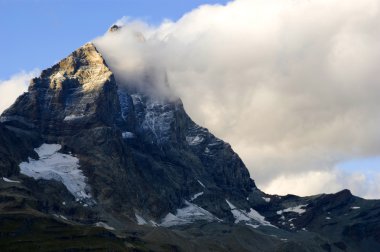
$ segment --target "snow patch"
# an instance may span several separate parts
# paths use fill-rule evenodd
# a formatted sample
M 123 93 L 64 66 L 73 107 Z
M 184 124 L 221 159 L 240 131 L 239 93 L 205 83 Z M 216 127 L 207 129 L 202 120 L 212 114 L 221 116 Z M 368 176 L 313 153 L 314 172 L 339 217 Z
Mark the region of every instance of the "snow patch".
M 233 204 L 226 199 L 227 204 L 228 204 L 235 219 L 235 224 L 244 221 L 249 221 L 250 219 L 244 211 L 242 210 L 237 209 Z
M 266 218 L 260 214 L 255 210 L 251 208 L 250 207 L 250 212 L 247 212 L 243 210 L 241 210 L 237 208 L 230 202 L 226 199 L 227 204 L 228 204 L 235 219 L 235 224 L 239 223 L 240 222 L 248 222 L 253 220 L 254 221 L 261 225 L 265 226 L 269 226 L 276 227 L 273 225 L 264 219 Z
M 186 139 L 187 143 L 192 146 L 197 145 L 198 145 L 204 141 L 204 138 L 202 136 L 198 136 L 198 135 L 194 137 L 192 136 L 187 136 Z
M 262 199 L 266 202 L 268 203 L 272 200 L 270 198 L 262 197 Z
M 206 188 L 204 184 L 199 180 L 197 180 L 200 185 L 204 188 Z
M 261 225 L 252 224 L 250 223 L 246 223 L 246 225 L 250 226 L 256 229 L 257 228 Z
M 298 206 L 292 207 L 285 209 L 277 211 L 277 214 L 280 215 L 281 215 L 286 212 L 293 212 L 295 213 L 302 214 L 306 212 L 306 210 L 302 208 L 308 207 L 306 206 L 308 205 L 300 205 Z
M 84 190 L 87 186 L 85 181 L 87 179 L 79 168 L 79 159 L 71 155 L 61 153 L 57 152 L 61 149 L 61 145 L 57 144 L 44 144 L 34 150 L 39 156 L 38 160 L 31 159 L 30 157 L 28 162 L 23 162 L 19 165 L 21 173 L 25 175 L 36 179 L 55 180 L 63 183 L 71 194 L 75 196 L 76 201 L 86 200 L 91 198 L 91 195 Z
M 239 223 L 240 222 L 247 222 L 251 220 L 251 218 L 247 216 L 247 215 L 244 211 L 236 209 L 232 209 L 234 210 L 231 210 L 231 212 L 233 215 L 235 219 L 235 224 Z
M 231 209 L 232 210 L 237 208 L 230 202 L 226 199 L 227 200 L 225 200 L 227 204 L 228 204 Z
M 5 177 L 1 178 L 3 179 L 3 181 L 10 183 L 20 183 L 20 181 L 12 180 Z
M 168 227 L 178 225 L 182 225 L 190 223 L 190 222 L 185 220 L 181 220 L 180 218 L 175 215 L 171 213 L 168 213 L 164 218 L 161 223 L 160 226 L 166 226 Z
M 351 207 L 351 209 L 356 210 L 356 209 L 360 209 L 360 207 L 358 206 L 355 206 Z
M 83 118 L 85 116 L 83 115 L 69 115 L 65 117 L 64 120 L 65 121 L 71 121 Z
M 179 225 L 185 225 L 199 220 L 212 221 L 222 221 L 216 217 L 206 210 L 194 204 L 187 201 L 185 201 L 186 207 L 177 210 L 176 214 L 169 213 L 165 216 L 160 225 L 161 226 L 165 227 L 169 227 Z
M 331 220 L 331 217 L 327 217 L 324 219 L 328 220 Z
M 196 199 L 200 196 L 204 194 L 204 192 L 199 192 L 201 193 L 198 193 L 192 196 L 190 200 L 190 201 L 194 201 Z
M 269 226 L 276 227 L 273 225 L 269 222 L 265 220 L 265 217 L 260 214 L 255 210 L 251 208 L 250 207 L 250 212 L 247 213 L 248 217 L 249 217 L 254 220 L 261 224 L 262 225 L 267 226 Z
M 159 226 L 155 221 L 151 220 L 149 221 L 151 225 L 155 227 Z
M 139 215 L 135 213 L 136 220 L 138 225 L 146 225 L 148 224 L 146 220 L 142 217 Z
M 130 132 L 123 132 L 122 134 L 122 138 L 127 139 L 131 139 L 135 137 L 134 133 Z
M 68 220 L 65 216 L 56 214 L 53 214 L 54 217 L 62 219 L 68 221 Z
M 98 227 L 102 227 L 108 230 L 114 230 L 116 229 L 103 222 L 98 222 L 94 224 L 96 225 L 94 226 Z
M 44 159 L 47 158 L 52 155 L 59 151 L 62 148 L 61 145 L 57 144 L 43 144 L 38 148 L 34 149 L 37 153 L 39 155 L 40 159 Z

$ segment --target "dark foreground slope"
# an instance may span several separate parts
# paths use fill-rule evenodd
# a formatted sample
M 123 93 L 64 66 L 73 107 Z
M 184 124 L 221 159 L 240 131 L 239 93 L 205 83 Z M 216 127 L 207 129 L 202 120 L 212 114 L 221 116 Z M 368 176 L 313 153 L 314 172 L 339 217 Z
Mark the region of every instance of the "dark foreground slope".
M 380 251 L 380 202 L 363 200 L 354 196 L 347 190 L 336 194 L 307 197 L 266 195 L 258 189 L 241 160 L 228 144 L 217 138 L 206 129 L 196 125 L 186 113 L 180 100 L 156 96 L 152 91 L 146 92 L 126 83 L 118 82 L 101 55 L 93 44 L 86 44 L 53 67 L 43 71 L 40 77 L 33 79 L 27 93 L 23 94 L 0 118 L 0 199 L 0 247 L 12 250 L 81 250 L 200 251 Z

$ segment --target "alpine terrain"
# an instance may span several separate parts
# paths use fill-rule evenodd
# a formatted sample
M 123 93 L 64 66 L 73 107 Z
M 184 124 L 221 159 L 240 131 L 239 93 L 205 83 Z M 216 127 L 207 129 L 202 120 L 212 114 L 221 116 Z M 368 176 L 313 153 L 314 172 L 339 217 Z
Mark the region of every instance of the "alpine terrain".
M 147 77 L 144 89 L 119 80 L 93 43 L 89 42 L 55 65 L 43 71 L 39 77 L 32 79 L 28 91 L 19 97 L 16 102 L 0 116 L 0 251 L 236 251 L 380 251 L 380 200 L 363 200 L 346 190 L 333 194 L 325 194 L 307 197 L 268 195 L 257 188 L 243 162 L 228 144 L 191 120 L 179 98 L 165 97 L 149 89 L 151 79 Z M 117 33 L 117 26 L 110 30 Z

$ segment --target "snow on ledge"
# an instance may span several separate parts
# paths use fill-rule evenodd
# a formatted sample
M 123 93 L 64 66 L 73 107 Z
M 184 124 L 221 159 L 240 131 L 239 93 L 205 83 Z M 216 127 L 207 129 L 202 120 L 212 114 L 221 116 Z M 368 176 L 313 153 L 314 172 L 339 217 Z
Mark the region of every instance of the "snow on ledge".
M 263 197 L 262 198 L 263 200 L 268 203 L 271 201 L 271 198 Z
M 68 220 L 65 216 L 56 214 L 53 214 L 54 217 L 62 219 L 68 221 Z
M 247 223 L 254 221 L 256 223 L 263 226 L 270 226 L 276 228 L 278 228 L 270 223 L 271 222 L 266 221 L 264 216 L 263 216 L 255 210 L 251 208 L 250 207 L 250 212 L 247 212 L 243 210 L 239 209 L 226 199 L 225 201 L 229 206 L 231 210 L 231 212 L 235 219 L 235 224 L 236 224 L 240 222 L 244 222 L 248 225 Z M 256 224 L 251 224 L 252 227 L 256 228 L 259 226 Z
M 247 213 L 247 216 L 261 224 L 261 225 L 265 226 L 269 226 L 276 227 L 269 222 L 270 221 L 266 221 L 264 216 L 263 216 L 255 210 L 251 208 L 250 207 L 250 212 Z
M 281 215 L 286 212 L 292 212 L 300 214 L 300 215 L 306 212 L 305 208 L 304 210 L 303 208 L 307 207 L 307 203 L 306 205 L 301 205 L 293 207 L 289 207 L 289 208 L 277 211 L 277 214 L 280 215 Z
M 20 181 L 17 181 L 9 179 L 5 177 L 1 178 L 3 179 L 3 181 L 10 183 L 20 183 Z
M 108 230 L 114 230 L 116 229 L 103 222 L 98 222 L 94 224 L 96 225 L 94 226 L 98 227 L 102 227 Z
M 136 220 L 138 225 L 146 225 L 148 224 L 146 220 L 142 217 L 139 215 L 135 213 Z
M 198 136 L 198 135 L 194 137 L 190 136 L 188 136 L 186 137 L 186 141 L 187 141 L 189 145 L 193 146 L 194 145 L 198 145 L 204 141 L 204 138 L 202 136 Z
M 204 184 L 199 180 L 197 180 L 200 185 L 204 188 L 206 188 Z
M 248 223 L 246 223 L 247 226 L 251 226 L 253 228 L 257 229 L 260 225 Z
M 187 201 L 185 201 L 186 206 L 184 208 L 178 209 L 175 215 L 171 213 L 168 213 L 161 222 L 160 226 L 167 227 L 175 226 L 180 225 L 184 225 L 192 223 L 195 221 L 201 220 L 210 221 L 222 221 L 216 217 L 212 214 L 206 210 L 194 204 Z
M 122 134 L 122 138 L 125 139 L 131 139 L 135 137 L 134 133 L 130 132 L 123 132 Z
M 200 196 L 204 194 L 204 192 L 200 192 L 198 193 L 197 193 L 191 197 L 190 201 L 194 201 L 196 199 Z
M 69 115 L 65 117 L 64 120 L 65 121 L 71 121 L 83 118 L 85 116 L 83 115 Z
M 19 165 L 21 173 L 25 175 L 36 179 L 55 180 L 63 183 L 68 190 L 76 199 L 78 201 L 86 200 L 91 198 L 90 194 L 86 192 L 85 188 L 87 187 L 86 180 L 87 179 L 79 168 L 79 159 L 71 155 L 61 153 L 57 152 L 61 149 L 61 145 L 57 144 L 42 144 L 40 147 L 35 149 L 36 153 L 40 156 L 38 160 L 31 159 L 30 157 L 28 162 L 23 162 Z

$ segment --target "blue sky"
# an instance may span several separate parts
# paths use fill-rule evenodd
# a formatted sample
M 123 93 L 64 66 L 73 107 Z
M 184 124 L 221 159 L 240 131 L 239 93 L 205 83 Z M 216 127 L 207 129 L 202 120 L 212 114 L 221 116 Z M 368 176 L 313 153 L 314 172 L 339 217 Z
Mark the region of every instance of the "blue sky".
M 142 19 L 151 24 L 158 24 L 165 18 L 177 20 L 184 14 L 202 4 L 214 4 L 219 3 L 223 4 L 229 1 L 217 0 L 193 0 L 189 1 L 167 0 L 54 0 L 0 0 L 0 53 L 2 61 L 0 69 L 0 80 L 8 79 L 12 75 L 23 70 L 29 71 L 35 68 L 43 69 L 50 66 L 80 46 L 105 32 L 112 23 L 124 16 Z
M 341 163 L 337 165 L 337 168 L 339 168 L 349 172 L 354 172 L 359 170 L 365 173 L 370 174 L 376 172 L 378 172 L 380 168 L 380 157 L 367 157 L 369 158 L 364 158 L 349 160 Z

